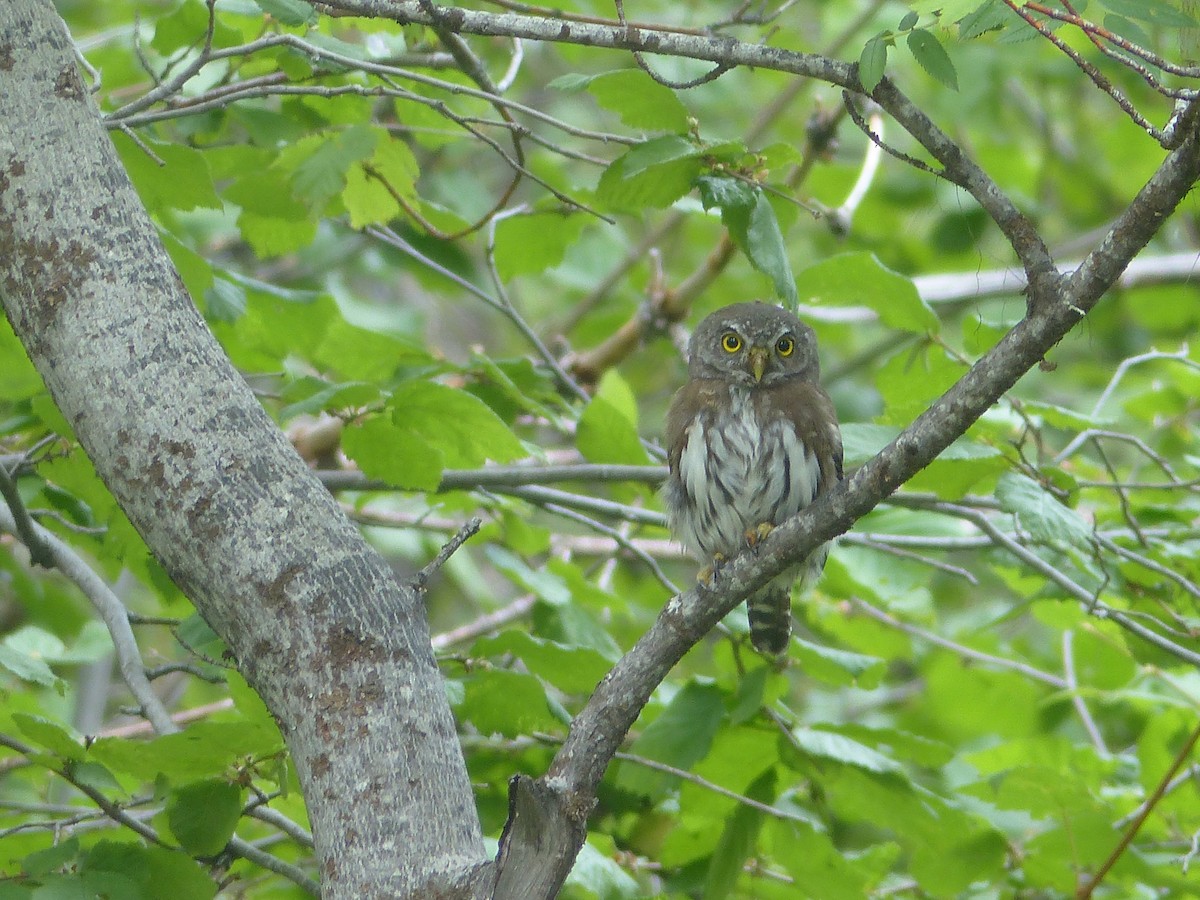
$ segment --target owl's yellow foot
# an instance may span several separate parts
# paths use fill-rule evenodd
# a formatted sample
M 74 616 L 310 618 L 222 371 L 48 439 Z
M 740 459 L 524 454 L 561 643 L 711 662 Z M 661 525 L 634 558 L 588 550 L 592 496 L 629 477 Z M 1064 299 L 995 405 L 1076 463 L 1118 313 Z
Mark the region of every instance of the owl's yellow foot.
M 723 554 L 717 553 L 713 555 L 713 564 L 706 566 L 697 573 L 696 579 L 698 583 L 706 587 L 711 588 L 721 567 L 726 562 L 726 558 Z
M 752 549 L 756 548 L 774 529 L 774 525 L 764 522 L 745 532 L 745 538 L 747 546 Z

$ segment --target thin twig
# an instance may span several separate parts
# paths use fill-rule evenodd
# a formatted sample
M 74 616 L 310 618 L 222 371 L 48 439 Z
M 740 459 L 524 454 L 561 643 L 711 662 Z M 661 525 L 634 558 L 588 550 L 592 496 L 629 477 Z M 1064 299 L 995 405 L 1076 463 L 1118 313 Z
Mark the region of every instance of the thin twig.
M 855 609 L 886 625 L 952 652 L 966 659 L 974 660 L 996 668 L 1013 670 L 1033 680 L 1059 690 L 1067 690 L 1068 684 L 1064 679 L 1019 661 L 982 652 L 950 640 L 935 633 L 903 621 L 859 598 L 854 598 L 852 602 Z
M 1160 780 L 1154 791 L 1144 805 L 1140 813 L 1130 824 L 1116 846 L 1097 871 L 1076 893 L 1077 900 L 1088 900 L 1107 874 L 1126 850 L 1153 809 L 1166 793 L 1176 772 L 1181 769 L 1200 737 L 1200 726 L 1196 726 Z
M 1069 628 L 1062 632 L 1061 643 L 1064 675 L 1071 697 L 1071 701 L 1095 749 L 1101 757 L 1106 759 L 1111 756 L 1099 728 L 1079 691 L 1079 686 L 1075 667 L 1073 641 L 1075 632 Z
M 471 517 L 458 531 L 451 539 L 444 544 L 434 559 L 414 575 L 410 582 L 415 591 L 421 592 L 425 590 L 429 581 L 433 576 L 465 542 L 477 533 L 482 525 L 482 520 L 478 517 Z

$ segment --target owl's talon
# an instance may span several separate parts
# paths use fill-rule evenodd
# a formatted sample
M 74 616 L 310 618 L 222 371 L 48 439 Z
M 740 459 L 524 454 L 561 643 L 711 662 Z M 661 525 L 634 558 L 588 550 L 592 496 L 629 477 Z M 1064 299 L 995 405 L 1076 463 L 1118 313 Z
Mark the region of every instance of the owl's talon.
M 724 555 L 718 553 L 713 555 L 713 563 L 705 567 L 698 572 L 696 578 L 697 582 L 705 587 L 710 588 L 712 587 L 719 572 L 726 559 Z
M 775 526 L 770 523 L 764 522 L 745 532 L 745 538 L 747 546 L 752 549 L 756 549 L 759 544 L 773 531 Z

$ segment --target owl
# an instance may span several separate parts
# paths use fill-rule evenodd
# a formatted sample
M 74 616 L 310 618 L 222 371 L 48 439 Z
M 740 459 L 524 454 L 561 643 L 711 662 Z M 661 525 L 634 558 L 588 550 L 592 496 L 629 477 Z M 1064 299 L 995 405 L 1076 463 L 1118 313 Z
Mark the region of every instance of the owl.
M 689 380 L 673 397 L 667 416 L 666 435 L 669 457 L 669 474 L 664 494 L 670 527 L 676 538 L 693 554 L 716 565 L 762 539 L 774 527 L 807 506 L 842 479 L 842 441 L 833 403 L 818 383 L 819 369 L 815 333 L 791 313 L 767 303 L 751 302 L 727 306 L 706 317 L 695 330 L 689 346 Z M 812 583 L 822 570 L 829 549 L 826 544 L 758 590 L 747 602 L 751 641 L 758 651 L 775 657 L 787 651 L 790 633 L 790 593 L 793 582 Z M 699 576 L 706 581 L 711 569 Z

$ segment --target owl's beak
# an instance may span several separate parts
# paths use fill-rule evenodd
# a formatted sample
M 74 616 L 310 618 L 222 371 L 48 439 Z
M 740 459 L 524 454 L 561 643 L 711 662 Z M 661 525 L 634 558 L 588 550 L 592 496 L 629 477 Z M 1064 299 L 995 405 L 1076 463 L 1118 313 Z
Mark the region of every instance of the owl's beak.
M 758 346 L 752 346 L 748 353 L 748 358 L 751 372 L 756 382 L 761 382 L 768 360 L 768 349 Z

